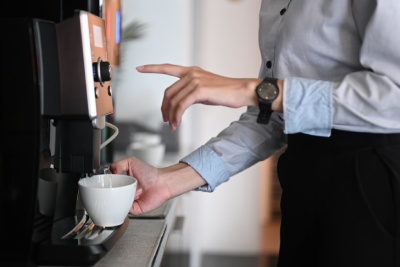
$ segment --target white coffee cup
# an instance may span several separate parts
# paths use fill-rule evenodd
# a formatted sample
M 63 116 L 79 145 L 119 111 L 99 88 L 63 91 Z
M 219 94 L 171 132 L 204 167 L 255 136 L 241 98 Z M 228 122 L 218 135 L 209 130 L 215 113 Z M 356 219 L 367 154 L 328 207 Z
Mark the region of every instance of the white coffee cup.
M 96 225 L 106 227 L 111 227 L 121 225 L 127 216 L 133 203 L 136 192 L 137 184 L 137 180 L 133 177 L 127 175 L 113 174 L 103 174 L 85 178 L 79 180 L 79 192 L 80 198 L 85 209 L 89 216 Z

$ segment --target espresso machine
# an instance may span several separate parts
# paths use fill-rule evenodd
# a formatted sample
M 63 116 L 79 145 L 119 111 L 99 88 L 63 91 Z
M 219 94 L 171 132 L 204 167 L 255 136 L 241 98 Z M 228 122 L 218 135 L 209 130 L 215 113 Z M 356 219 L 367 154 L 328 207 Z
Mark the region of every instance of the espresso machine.
M 100 151 L 104 146 L 102 132 L 107 126 L 106 117 L 113 113 L 112 90 L 111 86 L 112 68 L 108 54 L 106 24 L 102 17 L 101 3 L 97 1 L 56 1 L 35 0 L 25 4 L 11 0 L 2 10 L 9 12 L 1 17 L 2 31 L 1 62 L 1 115 L 2 127 L 0 133 L 0 239 L 3 243 L 0 258 L 0 266 L 92 266 L 107 253 L 124 233 L 129 223 L 128 219 L 120 226 L 106 228 L 93 225 L 78 198 L 78 179 L 107 171 L 100 161 Z

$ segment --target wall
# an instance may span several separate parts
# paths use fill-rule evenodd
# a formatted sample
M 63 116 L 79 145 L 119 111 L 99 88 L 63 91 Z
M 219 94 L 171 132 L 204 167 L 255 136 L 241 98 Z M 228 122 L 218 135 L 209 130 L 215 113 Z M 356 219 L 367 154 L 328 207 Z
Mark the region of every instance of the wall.
M 143 36 L 139 39 L 123 43 L 121 49 L 121 65 L 116 71 L 116 81 L 113 85 L 116 103 L 115 114 L 116 119 L 121 122 L 137 122 L 152 128 L 159 128 L 162 123 L 160 110 L 164 89 L 176 79 L 169 76 L 138 73 L 135 68 L 139 65 L 153 63 L 164 63 L 168 62 L 185 65 L 192 64 L 192 24 L 191 5 L 191 1 L 179 0 L 170 0 L 166 1 L 156 0 L 122 0 L 122 28 L 135 20 L 143 25 Z
M 116 101 L 115 117 L 117 121 L 138 121 L 142 123 L 149 123 L 154 127 L 158 127 L 161 122 L 160 108 L 164 89 L 176 79 L 162 75 L 138 74 L 134 69 L 137 65 L 152 63 L 170 63 L 186 65 L 196 65 L 222 75 L 234 77 L 257 77 L 260 64 L 257 35 L 258 31 L 258 16 L 260 0 L 145 0 L 124 0 L 124 24 L 136 19 L 146 25 L 145 36 L 141 39 L 125 45 L 123 51 L 125 60 L 118 72 L 119 78 L 115 89 Z M 171 250 L 182 248 L 191 252 L 191 267 L 200 266 L 201 253 L 244 254 L 254 254 L 259 252 L 261 215 L 261 191 L 260 187 L 261 167 L 257 165 L 231 178 L 230 182 L 223 184 L 212 194 L 196 192 L 191 192 L 183 196 L 182 212 L 186 218 L 183 239 L 176 245 L 171 246 Z M 204 143 L 238 117 L 246 108 L 236 109 L 195 105 L 185 113 L 180 131 L 182 148 L 192 149 Z

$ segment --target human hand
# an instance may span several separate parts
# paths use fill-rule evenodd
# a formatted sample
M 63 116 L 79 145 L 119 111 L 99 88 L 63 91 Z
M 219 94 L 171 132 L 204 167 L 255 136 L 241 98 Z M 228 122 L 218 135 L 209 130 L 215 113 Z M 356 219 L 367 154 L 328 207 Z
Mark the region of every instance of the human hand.
M 206 181 L 191 167 L 184 163 L 179 163 L 163 168 L 158 169 L 145 163 L 134 157 L 129 157 L 113 163 L 110 167 L 111 173 L 120 174 L 127 172 L 127 174 L 136 178 L 138 182 L 138 186 L 134 202 L 130 211 L 131 214 L 138 215 L 151 211 L 161 206 L 166 201 L 172 198 L 180 195 L 206 184 Z
M 156 168 L 145 163 L 134 157 L 129 157 L 113 163 L 110 167 L 111 172 L 115 174 L 121 174 L 125 172 L 130 176 L 132 176 L 137 179 L 138 183 L 134 202 L 129 212 L 134 215 L 140 215 L 153 210 L 161 206 L 166 201 L 171 198 L 171 194 L 168 189 L 165 182 L 159 176 L 159 170 Z
M 187 67 L 169 64 L 156 64 L 137 67 L 137 70 L 142 73 L 155 73 L 164 74 L 176 77 L 180 79 L 170 86 L 165 91 L 161 109 L 164 122 L 169 122 L 171 130 L 175 130 L 179 127 L 184 112 L 189 106 L 199 103 L 209 105 L 218 105 L 235 108 L 247 106 L 257 105 L 257 98 L 255 93 L 255 89 L 262 79 L 252 78 L 230 78 L 218 75 L 204 70 L 198 67 Z

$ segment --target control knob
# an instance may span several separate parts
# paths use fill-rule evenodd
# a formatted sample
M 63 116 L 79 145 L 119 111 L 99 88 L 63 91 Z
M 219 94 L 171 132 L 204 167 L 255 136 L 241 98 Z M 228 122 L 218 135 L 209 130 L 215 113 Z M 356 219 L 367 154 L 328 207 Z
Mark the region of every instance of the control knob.
M 101 86 L 104 86 L 104 82 L 110 81 L 112 77 L 112 68 L 110 63 L 106 61 L 102 61 L 102 59 L 103 58 L 99 57 L 98 61 L 93 63 L 92 65 L 93 69 L 93 74 L 94 80 L 95 82 L 99 82 Z

